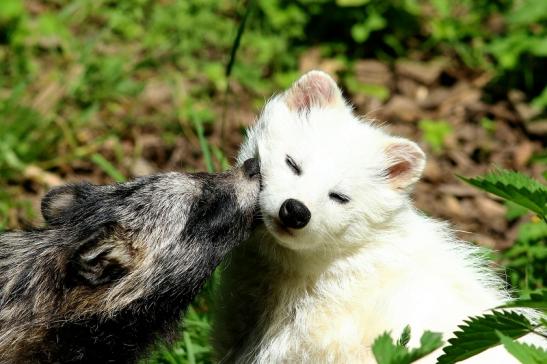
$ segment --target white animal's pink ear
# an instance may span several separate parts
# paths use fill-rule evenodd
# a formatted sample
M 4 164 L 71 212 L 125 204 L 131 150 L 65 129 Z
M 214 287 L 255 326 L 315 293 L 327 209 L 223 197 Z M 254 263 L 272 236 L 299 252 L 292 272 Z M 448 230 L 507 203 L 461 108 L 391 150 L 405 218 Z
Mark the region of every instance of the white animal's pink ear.
M 302 111 L 309 110 L 312 106 L 321 107 L 329 107 L 344 106 L 344 101 L 342 94 L 335 81 L 325 72 L 315 70 L 307 73 L 302 76 L 285 92 L 284 97 L 285 101 L 290 109 L 294 111 Z
M 418 181 L 424 169 L 426 158 L 424 153 L 417 144 L 408 140 L 401 138 L 391 138 L 385 149 L 388 167 L 386 169 L 386 175 L 390 183 L 395 189 L 408 191 L 414 183 Z

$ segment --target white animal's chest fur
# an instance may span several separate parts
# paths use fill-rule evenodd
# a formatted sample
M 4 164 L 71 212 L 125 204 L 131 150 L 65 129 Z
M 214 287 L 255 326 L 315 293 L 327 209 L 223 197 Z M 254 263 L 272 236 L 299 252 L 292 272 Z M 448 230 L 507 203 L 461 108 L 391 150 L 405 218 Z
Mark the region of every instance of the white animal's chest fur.
M 467 246 L 454 242 L 435 241 L 436 236 L 419 231 L 400 242 L 379 242 L 364 249 L 337 259 L 307 258 L 287 256 L 293 253 L 266 246 L 275 243 L 267 239 L 260 241 L 249 241 L 234 254 L 225 274 L 227 278 L 224 287 L 225 295 L 221 301 L 225 304 L 215 331 L 217 346 L 221 355 L 226 355 L 226 362 L 255 363 L 374 363 L 370 349 L 374 339 L 385 331 L 390 331 L 394 337 L 398 337 L 406 325 L 410 325 L 413 333 L 410 345 L 416 345 L 423 330 L 443 332 L 446 338 L 465 317 L 482 313 L 507 299 L 495 286 L 498 282 L 477 267 L 478 261 L 462 261 L 472 257 Z M 280 269 L 278 261 L 285 261 L 289 266 Z M 231 326 L 236 319 L 240 326 L 236 329 Z M 513 361 L 505 354 L 503 363 Z M 435 354 L 424 362 L 434 362 Z
M 352 287 L 353 279 L 341 280 L 337 277 L 327 273 L 320 276 L 306 275 L 285 272 L 280 274 L 265 275 L 263 283 L 268 287 L 268 293 L 263 297 L 264 301 L 251 303 L 261 305 L 260 319 L 248 323 L 247 345 L 244 351 L 227 362 L 236 361 L 262 363 L 331 362 L 339 362 L 343 359 L 356 358 L 365 354 L 362 343 L 366 342 L 367 334 L 364 330 L 363 322 L 359 322 L 361 306 L 358 301 L 363 297 L 364 290 Z M 241 307 L 243 313 L 247 308 Z M 352 350 L 353 346 L 360 350 Z
M 291 281 L 285 280 L 287 286 L 277 292 L 277 296 L 270 297 L 282 305 L 277 306 L 259 348 L 253 349 L 256 362 L 271 363 L 317 362 L 321 363 L 360 362 L 371 361 L 370 347 L 375 337 L 386 329 L 385 312 L 380 314 L 366 308 L 375 306 L 374 301 L 381 301 L 381 298 L 368 295 L 369 290 L 363 286 L 359 287 L 355 281 L 341 281 L 334 277 L 320 279 L 304 288 L 305 283 L 300 280 Z
M 351 348 L 361 347 L 366 341 L 367 333 L 362 329 L 366 327 L 360 319 L 363 312 L 356 312 L 361 307 L 358 303 L 362 296 L 362 290 L 349 288 L 350 282 L 337 282 L 336 277 L 323 277 L 317 278 L 292 276 L 294 277 L 282 277 L 283 284 L 273 288 L 269 300 L 277 303 L 270 313 L 268 325 L 258 346 L 250 350 L 249 355 L 254 356 L 254 360 L 258 362 L 270 363 L 289 362 L 338 362 L 343 359 L 356 358 L 365 352 L 357 350 Z M 343 291 L 347 293 L 343 296 L 339 294 Z

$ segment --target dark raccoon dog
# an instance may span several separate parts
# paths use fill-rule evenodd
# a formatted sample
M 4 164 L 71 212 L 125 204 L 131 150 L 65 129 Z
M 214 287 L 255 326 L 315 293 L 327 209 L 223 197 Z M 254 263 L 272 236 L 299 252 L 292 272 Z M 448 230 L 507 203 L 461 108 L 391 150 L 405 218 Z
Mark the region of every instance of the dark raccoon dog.
M 120 363 L 135 362 L 156 339 L 173 339 L 182 314 L 223 257 L 241 241 L 247 238 L 254 220 L 260 183 L 258 162 L 251 158 L 240 168 L 221 174 L 191 174 L 169 173 L 140 178 L 126 183 L 102 186 L 87 184 L 68 185 L 51 190 L 42 201 L 42 211 L 47 227 L 28 231 L 8 232 L 0 235 L 0 363 Z

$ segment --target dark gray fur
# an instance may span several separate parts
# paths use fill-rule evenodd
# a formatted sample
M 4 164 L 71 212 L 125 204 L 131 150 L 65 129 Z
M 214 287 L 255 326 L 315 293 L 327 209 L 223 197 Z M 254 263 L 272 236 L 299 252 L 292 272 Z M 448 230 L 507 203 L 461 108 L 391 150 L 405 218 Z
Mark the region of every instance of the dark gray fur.
M 123 184 L 100 186 L 88 184 L 70 185 L 54 189 L 43 200 L 41 209 L 48 226 L 30 231 L 8 232 L 0 235 L 0 363 L 124 363 L 136 361 L 155 340 L 173 338 L 181 315 L 223 257 L 241 241 L 247 238 L 253 222 L 259 187 L 258 176 L 236 169 L 228 173 L 214 175 L 169 173 L 140 178 Z

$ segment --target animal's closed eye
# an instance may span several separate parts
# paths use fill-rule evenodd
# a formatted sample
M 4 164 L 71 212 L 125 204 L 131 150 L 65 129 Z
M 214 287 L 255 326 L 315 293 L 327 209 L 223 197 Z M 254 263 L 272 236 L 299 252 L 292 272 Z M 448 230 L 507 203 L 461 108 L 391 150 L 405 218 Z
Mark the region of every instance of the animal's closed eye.
M 351 199 L 347 196 L 343 194 L 334 192 L 330 192 L 332 193 L 329 193 L 329 198 L 330 198 L 334 201 L 343 204 L 348 203 L 350 200 Z
M 287 155 L 285 161 L 286 163 L 296 175 L 300 176 L 302 172 L 302 170 L 301 169 L 291 157 Z

